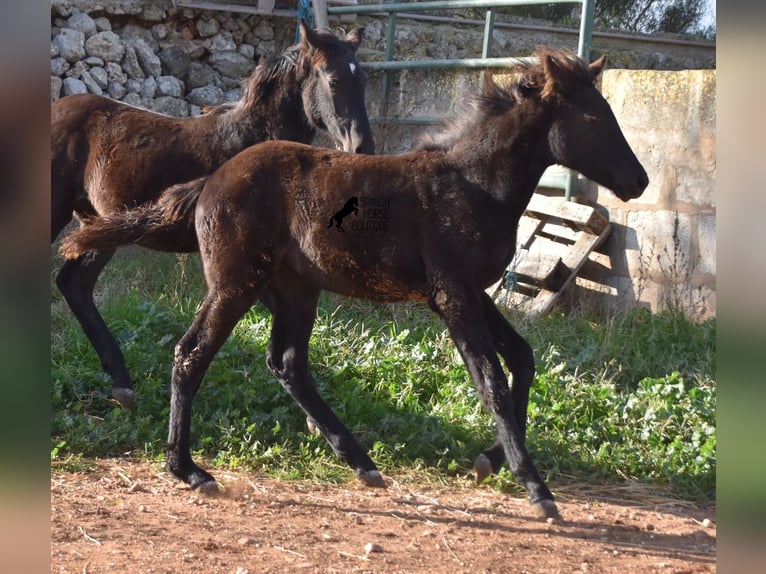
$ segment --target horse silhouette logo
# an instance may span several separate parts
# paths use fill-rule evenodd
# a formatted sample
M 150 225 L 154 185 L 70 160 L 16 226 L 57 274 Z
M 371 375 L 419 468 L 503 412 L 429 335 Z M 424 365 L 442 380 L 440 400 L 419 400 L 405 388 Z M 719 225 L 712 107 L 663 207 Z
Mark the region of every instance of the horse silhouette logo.
M 358 199 L 356 196 L 352 196 L 345 204 L 343 208 L 336 212 L 329 220 L 328 228 L 332 227 L 334 223 L 336 228 L 341 232 L 345 232 L 342 226 L 343 219 L 353 213 L 358 213 Z

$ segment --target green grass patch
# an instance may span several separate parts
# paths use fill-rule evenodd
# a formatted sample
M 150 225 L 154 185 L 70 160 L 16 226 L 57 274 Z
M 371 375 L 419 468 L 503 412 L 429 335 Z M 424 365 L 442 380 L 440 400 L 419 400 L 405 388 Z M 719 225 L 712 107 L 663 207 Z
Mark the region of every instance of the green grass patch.
M 516 316 L 511 321 L 532 344 L 537 358 L 536 379 L 530 396 L 528 445 L 541 471 L 551 480 L 574 480 L 594 483 L 633 480 L 663 486 L 676 495 L 702 501 L 714 500 L 716 457 L 715 399 L 715 320 L 695 324 L 676 314 L 654 314 L 638 310 L 604 318 L 554 314 L 534 320 Z M 460 477 L 469 474 L 474 456 L 495 441 L 492 420 L 479 404 L 477 392 L 441 323 L 426 307 L 409 304 L 378 305 L 323 294 L 311 343 L 311 365 L 321 393 L 385 473 L 426 472 Z M 109 399 L 111 381 L 102 373 L 97 357 L 54 286 L 51 305 L 52 467 L 69 462 L 78 466 L 87 457 L 125 455 L 162 459 L 167 432 L 170 372 L 174 346 L 190 324 L 205 291 L 197 255 L 174 256 L 130 248 L 118 254 L 106 270 L 97 289 L 100 308 L 121 344 L 138 391 L 137 411 L 125 412 Z M 349 480 L 351 470 L 339 463 L 324 440 L 307 432 L 304 416 L 267 369 L 264 358 L 272 319 L 258 304 L 242 319 L 215 359 L 195 400 L 192 428 L 193 451 L 215 466 L 252 470 L 280 477 L 342 482 Z M 507 471 L 493 482 L 501 491 L 515 488 Z

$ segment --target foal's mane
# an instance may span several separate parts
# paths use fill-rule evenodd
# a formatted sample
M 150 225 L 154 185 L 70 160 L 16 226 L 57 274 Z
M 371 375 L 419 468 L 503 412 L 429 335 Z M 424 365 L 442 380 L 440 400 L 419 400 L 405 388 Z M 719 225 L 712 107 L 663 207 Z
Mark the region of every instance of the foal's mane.
M 312 68 L 321 62 L 315 60 L 315 55 L 331 54 L 345 46 L 345 42 L 329 31 L 323 30 L 314 30 L 311 47 L 305 40 L 289 47 L 280 54 L 273 54 L 260 60 L 253 73 L 243 83 L 243 95 L 240 101 L 243 105 L 248 106 L 254 104 L 257 100 L 268 96 L 274 88 L 282 82 L 300 84 L 311 72 Z
M 496 84 L 487 71 L 482 92 L 471 97 L 468 104 L 458 115 L 457 119 L 448 122 L 442 131 L 435 134 L 425 134 L 416 149 L 429 150 L 448 150 L 476 126 L 511 109 L 524 99 L 532 97 L 542 102 L 550 101 L 565 93 L 577 84 L 593 83 L 594 78 L 587 64 L 570 51 L 553 50 L 547 47 L 540 47 L 533 53 L 534 61 L 520 63 L 509 70 L 510 80 L 503 85 Z M 556 66 L 555 77 L 550 70 L 550 66 Z

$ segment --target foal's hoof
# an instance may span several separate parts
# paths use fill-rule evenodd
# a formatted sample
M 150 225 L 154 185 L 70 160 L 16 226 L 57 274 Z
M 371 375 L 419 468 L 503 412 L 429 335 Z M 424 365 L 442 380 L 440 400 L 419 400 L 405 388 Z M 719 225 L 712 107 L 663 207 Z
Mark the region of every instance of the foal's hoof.
M 135 396 L 135 392 L 132 388 L 117 387 L 112 389 L 112 398 L 120 404 L 124 408 L 128 410 L 134 410 L 136 406 Z
M 474 469 L 476 485 L 482 484 L 493 472 L 492 466 L 490 460 L 485 454 L 480 453 L 475 460 L 473 468 Z
M 208 480 L 192 488 L 196 490 L 202 494 L 208 496 L 216 496 L 221 494 L 221 490 L 216 481 L 214 480 Z
M 554 500 L 544 499 L 531 503 L 537 515 L 543 518 L 556 520 L 561 518 Z
M 320 434 L 315 422 L 311 417 L 306 417 L 306 423 L 309 433 L 316 436 Z
M 378 470 L 373 470 L 369 471 L 364 471 L 357 473 L 357 476 L 362 483 L 367 487 L 386 488 L 387 486 L 382 476 Z

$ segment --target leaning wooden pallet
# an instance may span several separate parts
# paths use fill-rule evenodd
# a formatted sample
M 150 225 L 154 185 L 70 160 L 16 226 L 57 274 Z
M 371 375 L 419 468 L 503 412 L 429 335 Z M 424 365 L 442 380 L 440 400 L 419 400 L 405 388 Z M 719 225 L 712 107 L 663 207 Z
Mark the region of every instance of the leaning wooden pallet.
M 575 278 L 593 251 L 604 241 L 611 231 L 611 225 L 606 217 L 594 207 L 536 193 L 532 198 L 519 224 L 517 253 L 503 279 L 489 290 L 496 302 L 517 308 L 531 315 L 545 314 L 552 309 L 558 297 Z

